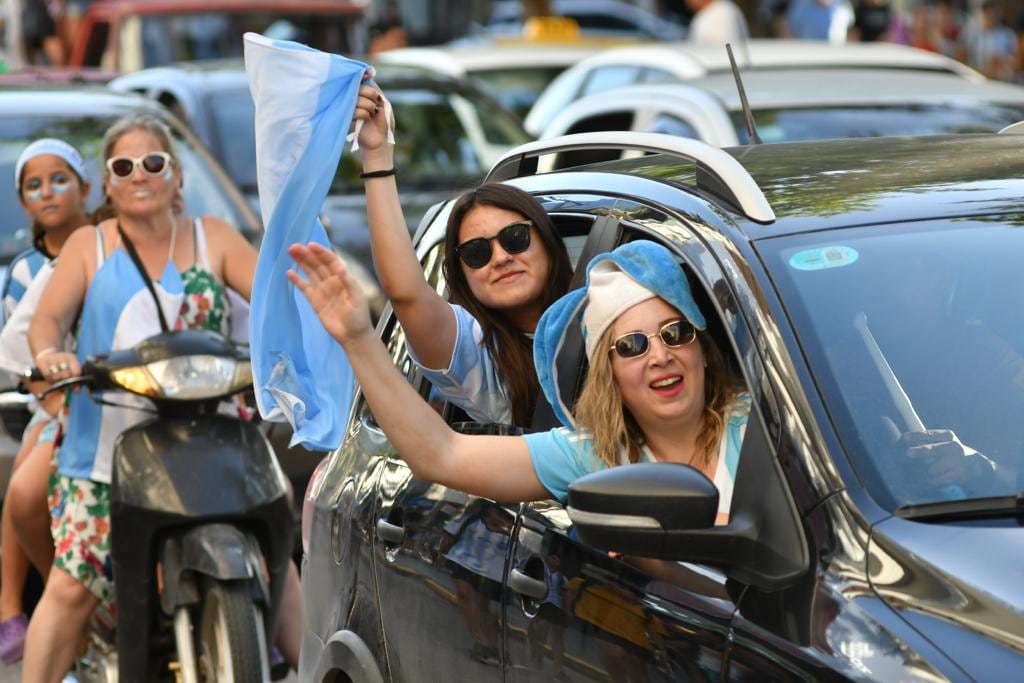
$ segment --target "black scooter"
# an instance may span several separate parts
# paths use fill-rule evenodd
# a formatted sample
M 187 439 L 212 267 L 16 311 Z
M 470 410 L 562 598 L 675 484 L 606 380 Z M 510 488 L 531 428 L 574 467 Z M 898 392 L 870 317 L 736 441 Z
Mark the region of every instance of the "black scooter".
M 247 351 L 210 332 L 180 331 L 153 336 L 130 349 L 90 357 L 83 367 L 83 376 L 56 384 L 53 389 L 82 385 L 99 401 L 116 402 L 112 392 L 129 392 L 151 400 L 155 417 L 128 429 L 119 436 L 114 449 L 111 492 L 111 539 L 117 618 L 114 628 L 93 617 L 84 654 L 76 663 L 74 673 L 80 682 L 103 681 L 262 682 L 270 679 L 268 647 L 272 640 L 292 547 L 293 526 L 286 479 L 265 436 L 253 423 L 218 412 L 222 400 L 251 386 L 252 380 Z

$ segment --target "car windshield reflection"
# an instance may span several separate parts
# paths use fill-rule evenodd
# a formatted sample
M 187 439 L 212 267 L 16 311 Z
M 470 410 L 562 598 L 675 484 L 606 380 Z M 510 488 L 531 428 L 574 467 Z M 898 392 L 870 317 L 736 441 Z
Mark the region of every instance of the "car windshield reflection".
M 985 220 L 969 219 L 925 224 L 902 231 L 879 227 L 831 231 L 763 242 L 772 268 L 833 421 L 849 457 L 873 493 L 890 508 L 934 502 L 1015 495 L 1024 465 L 1024 318 L 1018 314 L 1024 283 L 1018 257 L 1024 236 L 1024 215 Z M 943 457 L 954 440 L 962 446 L 951 459 L 909 450 L 914 439 L 906 432 L 937 431 Z M 985 460 L 973 457 L 975 450 L 997 468 L 976 467 Z

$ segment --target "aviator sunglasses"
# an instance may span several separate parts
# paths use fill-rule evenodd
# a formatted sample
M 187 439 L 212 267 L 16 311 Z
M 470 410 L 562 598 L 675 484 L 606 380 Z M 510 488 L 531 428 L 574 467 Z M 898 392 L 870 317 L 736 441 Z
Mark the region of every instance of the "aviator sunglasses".
M 150 152 L 141 157 L 135 158 L 128 156 L 117 156 L 106 160 L 106 166 L 111 175 L 119 179 L 128 179 L 134 172 L 136 165 L 140 167 L 145 175 L 152 177 L 162 176 L 169 170 L 172 160 L 168 152 Z
M 667 323 L 656 332 L 651 334 L 637 331 L 627 333 L 615 339 L 609 350 L 614 350 L 621 358 L 635 358 L 645 355 L 650 348 L 650 339 L 658 335 L 665 346 L 674 348 L 692 343 L 696 337 L 696 329 L 693 324 L 686 320 L 681 319 Z
M 457 246 L 455 251 L 466 266 L 475 269 L 482 268 L 490 262 L 493 252 L 491 241 L 496 239 L 504 251 L 510 254 L 516 254 L 524 252 L 530 247 L 532 222 L 527 220 L 512 223 L 500 229 L 496 235 L 488 238 L 480 237 L 471 239 Z
M 69 189 L 73 180 L 69 174 L 62 171 L 58 171 L 49 177 L 50 187 L 52 194 L 61 194 Z M 33 177 L 25 182 L 23 190 L 24 196 L 27 201 L 37 201 L 41 199 L 43 195 L 43 178 Z

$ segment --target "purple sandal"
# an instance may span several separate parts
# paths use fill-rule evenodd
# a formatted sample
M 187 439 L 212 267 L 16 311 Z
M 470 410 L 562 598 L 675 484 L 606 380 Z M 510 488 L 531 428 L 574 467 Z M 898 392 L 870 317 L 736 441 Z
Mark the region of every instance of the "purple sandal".
M 28 621 L 23 613 L 0 622 L 0 660 L 9 665 L 17 662 L 22 659 Z

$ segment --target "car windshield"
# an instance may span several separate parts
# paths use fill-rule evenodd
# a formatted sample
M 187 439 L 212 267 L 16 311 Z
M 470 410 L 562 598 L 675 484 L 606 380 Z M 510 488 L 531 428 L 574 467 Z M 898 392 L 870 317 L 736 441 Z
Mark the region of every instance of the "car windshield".
M 384 84 L 384 89 L 394 108 L 397 121 L 395 161 L 401 177 L 401 188 L 410 190 L 454 187 L 479 180 L 503 151 L 528 140 L 518 121 L 485 98 L 460 93 L 401 87 L 389 88 Z M 247 88 L 214 92 L 209 97 L 220 153 L 233 180 L 247 193 L 257 193 L 256 175 L 253 102 Z M 362 182 L 359 178 L 360 162 L 346 144 L 332 188 L 333 193 L 362 192 Z
M 20 116 L 0 116 L 0 178 L 13 179 L 16 159 L 30 142 L 41 137 L 57 137 L 74 144 L 86 158 L 89 178 L 92 184 L 88 205 L 90 210 L 96 207 L 102 199 L 101 146 L 103 133 L 116 121 L 117 116 Z M 222 218 L 239 229 L 252 229 L 227 193 L 227 189 L 202 156 L 186 140 L 175 132 L 176 148 L 183 168 L 184 184 L 183 189 L 187 213 L 194 215 L 213 215 Z M 30 243 L 30 220 L 20 203 L 12 182 L 0 183 L 0 263 L 7 263 Z
M 411 189 L 433 189 L 450 188 L 479 181 L 503 152 L 528 140 L 520 125 L 514 118 L 486 99 L 461 93 L 422 89 L 388 89 L 385 85 L 384 89 L 394 107 L 397 121 L 395 164 L 400 174 L 400 187 Z M 359 162 L 351 152 L 346 152 L 341 161 L 332 190 L 338 192 L 362 191 L 362 181 L 358 179 Z
M 928 104 L 899 106 L 827 107 L 759 110 L 754 112 L 759 134 L 763 142 L 776 142 L 914 135 L 934 135 L 996 132 L 1008 125 L 1024 119 L 1024 105 L 1002 105 L 993 103 L 977 102 L 969 104 Z M 742 112 L 733 112 L 731 116 L 741 145 L 750 143 Z
M 1024 250 L 1024 214 L 842 230 L 765 240 L 757 243 L 788 312 L 830 416 L 849 458 L 877 501 L 889 507 L 1016 494 L 1024 477 L 1024 316 L 1018 314 L 1024 295 L 1024 275 L 1018 257 Z M 975 449 L 997 465 L 996 474 L 966 463 L 961 455 L 940 462 L 928 457 L 908 457 L 906 431 L 951 430 L 968 449 Z
M 537 99 L 550 82 L 563 71 L 564 67 L 553 66 L 544 68 L 525 68 L 493 69 L 473 71 L 470 75 L 474 82 L 510 111 L 524 118 Z
M 295 40 L 327 52 L 345 54 L 353 52 L 353 38 L 358 17 L 352 13 L 333 13 L 272 12 L 253 10 L 242 12 L 217 12 L 158 14 L 145 14 L 142 18 L 143 67 L 151 67 L 182 61 L 193 61 L 241 57 L 243 50 L 242 37 L 246 31 L 265 34 L 275 39 Z

